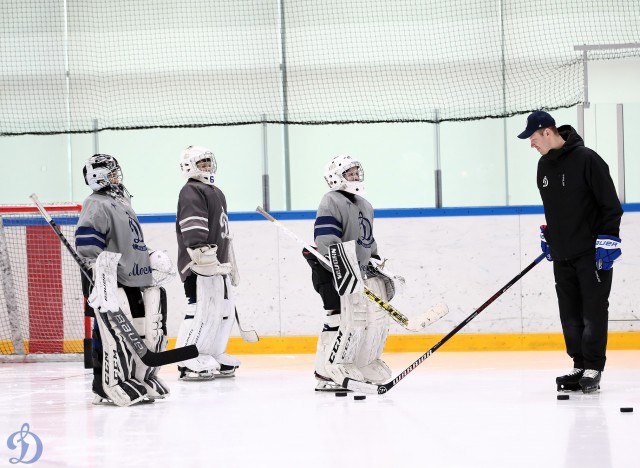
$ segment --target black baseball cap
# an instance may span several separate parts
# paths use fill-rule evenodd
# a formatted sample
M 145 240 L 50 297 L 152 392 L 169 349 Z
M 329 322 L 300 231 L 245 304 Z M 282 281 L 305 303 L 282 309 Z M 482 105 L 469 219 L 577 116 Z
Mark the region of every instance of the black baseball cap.
M 537 111 L 530 114 L 527 119 L 526 129 L 517 136 L 521 139 L 526 139 L 530 137 L 534 132 L 540 129 L 547 128 L 551 127 L 556 125 L 555 121 L 551 115 L 546 112 L 542 111 Z

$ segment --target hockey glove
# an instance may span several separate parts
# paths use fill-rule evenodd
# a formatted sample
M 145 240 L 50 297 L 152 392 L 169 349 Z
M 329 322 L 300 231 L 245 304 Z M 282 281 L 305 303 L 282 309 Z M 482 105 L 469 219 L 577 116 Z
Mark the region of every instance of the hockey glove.
M 597 270 L 611 270 L 614 262 L 621 256 L 621 247 L 620 249 L 621 239 L 617 237 L 608 235 L 599 235 L 596 240 L 596 250 L 595 257 Z
M 549 262 L 553 260 L 551 256 L 550 249 L 546 241 L 545 237 L 545 233 L 547 226 L 545 225 L 541 225 L 540 228 L 541 249 L 544 254 L 545 254 L 546 258 Z
M 163 286 L 173 280 L 177 273 L 176 269 L 166 251 L 162 250 L 157 250 L 149 252 L 150 265 L 152 270 L 152 286 L 157 287 Z
M 88 304 L 95 310 L 102 312 L 117 312 L 119 309 L 119 303 L 117 291 L 117 272 L 118 262 L 122 254 L 104 251 L 97 257 L 94 267 L 94 286 L 88 298 Z
M 208 277 L 218 275 L 226 275 L 230 274 L 232 268 L 230 263 L 220 263 L 217 257 L 217 245 L 212 244 L 194 249 L 188 248 L 186 249 L 192 260 L 183 270 L 184 272 L 188 266 L 197 275 Z

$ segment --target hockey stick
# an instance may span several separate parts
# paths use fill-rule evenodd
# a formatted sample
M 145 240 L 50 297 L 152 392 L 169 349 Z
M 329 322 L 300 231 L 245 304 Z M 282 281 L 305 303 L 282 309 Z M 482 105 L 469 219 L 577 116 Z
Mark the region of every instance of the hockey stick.
M 443 303 L 437 304 L 431 309 L 419 315 L 416 324 L 390 304 L 386 302 L 365 286 L 363 292 L 368 299 L 375 303 L 389 314 L 393 320 L 406 329 L 415 332 L 420 331 L 430 324 L 435 322 L 448 313 L 448 307 Z M 320 261 L 330 269 L 332 268 L 329 260 L 287 228 L 263 209 L 259 205 L 256 210 L 294 240 L 314 255 Z
M 518 281 L 545 257 L 544 253 L 538 257 L 520 273 L 504 286 L 449 333 L 435 345 L 403 371 L 398 376 L 388 383 L 382 384 L 372 384 L 359 381 L 348 378 L 344 380 L 342 386 L 346 389 L 353 391 L 372 394 L 383 394 L 387 392 L 396 385 L 420 364 L 429 357 L 487 307 Z
M 195 345 L 191 345 L 157 353 L 150 350 L 145 344 L 143 340 L 137 332 L 128 318 L 120 309 L 116 312 L 108 312 L 111 318 L 111 322 L 119 331 L 144 364 L 150 367 L 157 367 L 182 361 L 197 357 L 199 353 Z M 35 192 L 30 197 L 35 204 L 42 215 L 51 227 L 73 258 L 78 264 L 82 272 L 93 287 L 93 279 L 86 261 L 80 257 L 65 237 L 58 226 L 40 202 Z M 100 319 L 107 321 L 106 313 L 98 312 L 96 316 L 100 315 Z
M 259 337 L 256 331 L 252 329 L 244 330 L 241 325 L 238 313 L 236 307 L 235 312 L 235 317 L 242 340 L 250 343 L 259 341 Z

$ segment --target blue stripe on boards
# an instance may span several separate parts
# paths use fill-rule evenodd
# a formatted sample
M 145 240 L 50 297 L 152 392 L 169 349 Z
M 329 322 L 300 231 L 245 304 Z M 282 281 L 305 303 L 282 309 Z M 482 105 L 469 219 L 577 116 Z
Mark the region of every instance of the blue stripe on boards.
M 523 205 L 518 206 L 472 207 L 432 208 L 414 208 L 380 209 L 375 210 L 374 214 L 376 218 L 409 218 L 432 217 L 473 216 L 498 216 L 544 214 L 542 205 Z M 299 220 L 315 220 L 316 211 L 309 210 L 307 211 L 272 211 L 270 212 L 278 221 Z M 176 218 L 175 214 L 150 214 L 137 216 L 141 223 L 175 223 Z M 230 221 L 266 221 L 262 215 L 256 212 L 235 212 L 228 215 Z M 623 205 L 623 209 L 626 213 L 633 212 L 640 212 L 640 203 L 628 203 Z

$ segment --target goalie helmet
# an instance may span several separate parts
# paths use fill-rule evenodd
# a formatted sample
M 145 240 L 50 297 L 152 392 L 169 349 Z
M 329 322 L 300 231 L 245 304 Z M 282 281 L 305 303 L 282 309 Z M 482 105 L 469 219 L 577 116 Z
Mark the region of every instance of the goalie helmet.
M 209 149 L 199 146 L 189 146 L 181 153 L 180 160 L 180 168 L 185 178 L 192 178 L 200 181 L 209 185 L 214 185 L 214 176 L 217 170 L 217 166 L 214 154 Z
M 342 155 L 334 157 L 325 168 L 325 179 L 331 190 L 335 191 L 340 190 L 359 195 L 364 197 L 364 172 L 361 163 L 347 155 Z
M 105 154 L 95 154 L 88 159 L 83 168 L 83 174 L 86 184 L 95 192 L 105 189 L 109 189 L 122 196 L 128 193 L 122 183 L 123 177 L 121 168 L 117 160 L 113 156 Z

